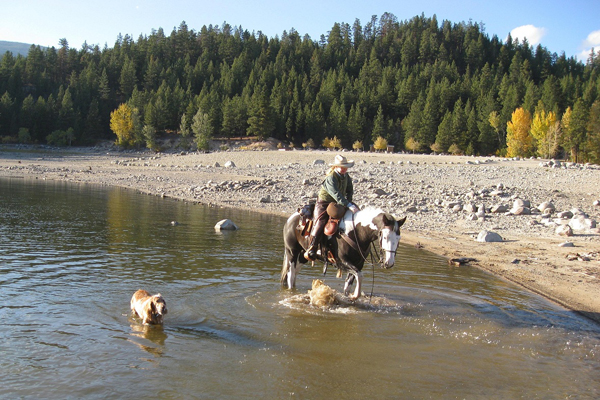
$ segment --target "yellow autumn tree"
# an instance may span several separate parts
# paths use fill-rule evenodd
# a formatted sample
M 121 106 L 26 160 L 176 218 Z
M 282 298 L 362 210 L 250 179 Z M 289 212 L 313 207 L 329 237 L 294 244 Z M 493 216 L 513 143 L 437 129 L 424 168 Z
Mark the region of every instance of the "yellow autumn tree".
M 117 136 L 116 144 L 123 147 L 132 146 L 135 142 L 133 109 L 123 102 L 117 109 L 111 112 L 110 117 L 110 128 Z
M 334 136 L 333 139 L 330 140 L 329 144 L 331 148 L 336 149 L 341 149 L 342 147 L 341 140 L 336 137 L 338 136 Z
M 546 113 L 544 110 L 535 113 L 531 127 L 531 134 L 535 140 L 538 154 L 539 155 L 545 158 L 550 158 L 553 154 L 553 150 L 556 146 L 556 132 L 554 128 L 557 122 L 557 117 L 555 113 L 551 111 Z
M 378 136 L 374 144 L 374 149 L 382 151 L 382 150 L 386 150 L 388 145 L 388 141 L 384 138 L 382 136 Z
M 414 153 L 419 150 L 421 146 L 420 143 L 413 138 L 411 137 L 409 137 L 405 144 L 405 148 L 408 150 L 413 152 Z
M 534 142 L 530 132 L 531 126 L 531 118 L 530 113 L 522 108 L 517 108 L 512 114 L 511 121 L 507 122 L 507 156 L 510 157 L 520 156 L 525 157 L 533 155 L 534 151 Z

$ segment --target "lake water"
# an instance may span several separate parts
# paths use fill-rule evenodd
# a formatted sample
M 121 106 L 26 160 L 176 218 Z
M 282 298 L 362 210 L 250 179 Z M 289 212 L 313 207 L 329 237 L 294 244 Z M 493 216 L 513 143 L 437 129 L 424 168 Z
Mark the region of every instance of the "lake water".
M 278 284 L 283 252 L 281 233 L 285 218 L 237 210 L 218 209 L 140 194 L 124 189 L 31 180 L 0 178 L 0 365 L 2 398 L 256 399 L 358 399 L 487 398 L 600 399 L 600 330 L 598 325 L 511 284 L 471 267 L 452 267 L 436 255 L 407 246 L 400 247 L 396 265 L 390 271 L 365 267 L 365 297 L 356 307 L 320 310 L 301 301 L 315 278 L 322 278 L 321 266 L 303 268 L 295 291 L 282 290 Z M 139 288 L 164 295 L 169 310 L 163 327 L 144 327 L 129 312 L 130 296 Z M 223 218 L 232 219 L 241 229 L 218 234 L 212 227 Z M 343 283 L 331 270 L 323 280 L 340 291 Z

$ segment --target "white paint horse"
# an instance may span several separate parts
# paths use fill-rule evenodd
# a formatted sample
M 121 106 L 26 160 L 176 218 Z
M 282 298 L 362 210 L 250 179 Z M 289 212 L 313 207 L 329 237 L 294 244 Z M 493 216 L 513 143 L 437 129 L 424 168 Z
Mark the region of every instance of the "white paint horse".
M 396 251 L 401 237 L 400 228 L 406 220 L 406 216 L 399 220 L 379 209 L 367 208 L 354 213 L 347 211 L 340 223 L 338 232 L 331 236 L 327 237 L 327 247 L 335 261 L 331 261 L 337 268 L 347 273 L 344 290 L 345 295 L 349 294 L 351 285 L 356 281 L 354 293 L 349 297 L 354 300 L 360 297 L 362 284 L 362 269 L 369 253 L 371 243 L 378 239 L 381 252 L 380 264 L 385 268 L 390 268 L 394 265 Z M 297 276 L 303 264 L 307 262 L 304 256 L 304 251 L 308 246 L 308 238 L 303 236 L 298 228 L 301 215 L 297 212 L 289 217 L 283 229 L 285 249 L 283 265 L 281 273 L 281 283 L 283 287 L 294 288 Z M 327 255 L 320 254 L 319 259 L 327 263 Z

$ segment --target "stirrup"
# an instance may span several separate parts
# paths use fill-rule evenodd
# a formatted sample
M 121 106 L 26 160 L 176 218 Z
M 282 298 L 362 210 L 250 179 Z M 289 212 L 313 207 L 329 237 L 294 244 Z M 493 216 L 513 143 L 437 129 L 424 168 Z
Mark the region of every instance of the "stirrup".
M 304 258 L 305 258 L 309 261 L 315 261 L 316 259 L 316 251 L 312 250 L 313 255 L 311 257 L 311 249 L 307 249 L 304 254 Z

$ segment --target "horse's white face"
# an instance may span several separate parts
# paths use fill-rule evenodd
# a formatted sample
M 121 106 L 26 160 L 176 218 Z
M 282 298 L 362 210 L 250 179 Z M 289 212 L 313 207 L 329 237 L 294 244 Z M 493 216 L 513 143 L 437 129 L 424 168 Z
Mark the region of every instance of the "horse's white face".
M 395 260 L 395 256 L 396 250 L 399 244 L 401 235 L 399 229 L 398 222 L 395 222 L 394 227 L 392 228 L 385 227 L 381 230 L 380 245 L 382 252 L 382 264 L 384 268 L 390 268 L 394 266 Z

